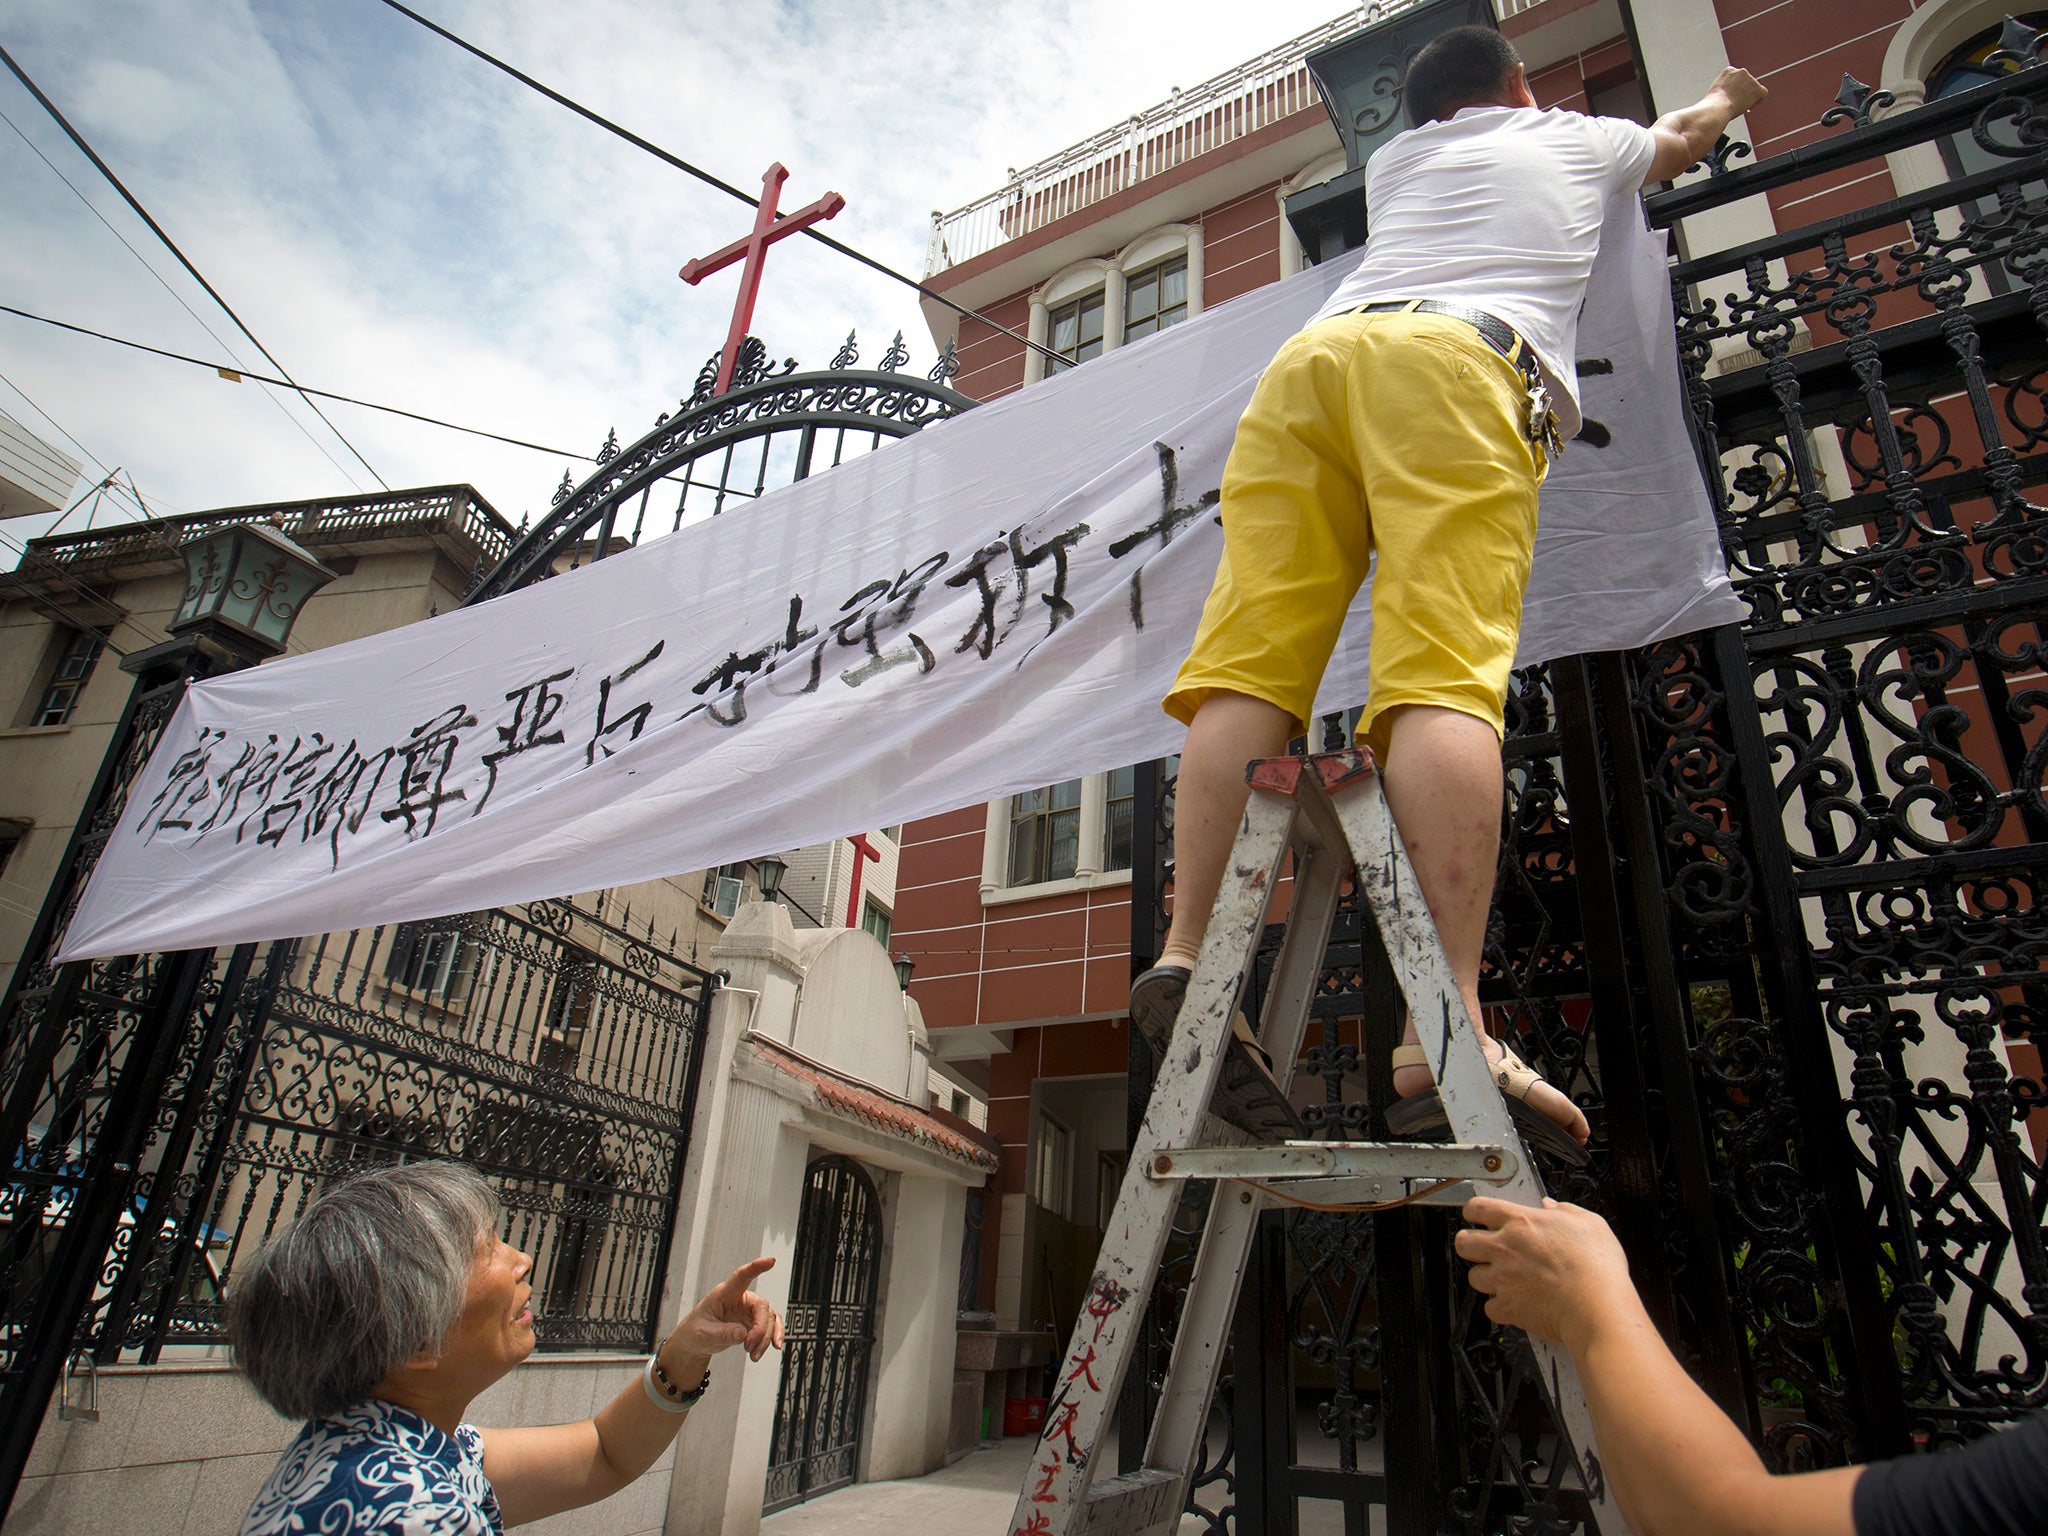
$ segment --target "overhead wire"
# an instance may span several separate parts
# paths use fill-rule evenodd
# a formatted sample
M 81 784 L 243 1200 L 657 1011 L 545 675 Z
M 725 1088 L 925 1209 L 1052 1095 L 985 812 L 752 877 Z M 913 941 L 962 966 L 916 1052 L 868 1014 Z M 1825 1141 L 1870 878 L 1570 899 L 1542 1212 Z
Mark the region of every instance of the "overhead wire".
M 6 49 L 0 45 L 0 59 L 130 207 L 274 368 L 283 375 L 286 385 L 298 391 L 288 372 L 143 206 Z M 391 487 L 348 438 L 337 429 L 304 390 L 298 390 L 310 408 L 384 489 Z
M 88 449 L 44 408 L 3 372 L 0 372 L 0 384 L 10 390 L 52 429 L 106 476 L 113 474 L 106 463 Z M 138 503 L 138 508 L 146 518 L 152 514 Z
M 110 600 L 86 588 L 73 577 L 4 531 L 0 531 L 0 548 L 16 554 L 19 560 L 16 570 L 3 574 L 21 579 L 52 580 L 69 588 L 80 600 L 87 600 L 102 609 L 119 610 Z M 73 611 L 58 608 L 32 594 L 22 593 L 23 598 L 66 626 L 88 634 L 117 656 L 125 657 L 128 652 L 115 643 L 111 635 L 125 623 L 135 630 L 146 644 L 154 644 L 168 635 L 152 639 L 149 630 L 124 611 L 102 628 Z M 31 570 L 28 561 L 35 559 L 49 570 Z
M 85 503 L 88 498 L 93 498 L 96 502 L 113 484 L 115 476 L 124 472 L 122 466 L 117 466 L 94 485 L 81 494 L 48 525 L 39 536 L 46 537 L 57 532 L 72 513 Z M 88 530 L 93 513 L 88 513 Z
M 42 162 L 138 261 L 209 336 L 239 364 L 240 360 L 231 344 L 223 339 L 82 191 L 3 110 L 0 118 Z M 353 485 L 356 479 L 307 426 L 284 406 L 283 401 L 266 390 L 265 395 L 288 421 Z
M 0 549 L 17 555 L 16 571 L 3 574 L 50 583 L 66 590 L 72 599 L 118 613 L 116 618 L 103 629 L 84 620 L 77 612 L 45 607 L 50 616 L 71 627 L 89 633 L 120 657 L 129 654 L 112 640 L 113 633 L 126 623 L 149 646 L 170 640 L 169 631 L 147 625 L 77 578 L 57 562 L 0 529 Z M 146 504 L 131 473 L 120 467 L 111 469 L 3 373 L 0 382 L 27 403 L 33 411 L 102 472 L 102 479 L 61 514 L 44 536 L 53 531 L 86 497 L 105 490 L 123 491 L 116 477 L 127 477 L 126 494 L 143 514 L 139 525 L 150 532 L 165 521 Z M 286 647 L 291 654 L 302 654 L 307 648 L 293 636 Z M 167 550 L 175 550 L 175 542 L 158 532 Z M 136 521 L 116 526 L 126 529 L 138 526 Z M 33 604 L 42 601 L 31 595 L 24 595 Z
M 382 3 L 561 106 L 697 180 L 758 210 L 760 200 L 554 89 L 417 12 L 399 0 L 382 0 Z M 963 317 L 971 318 L 1053 362 L 1066 365 L 1070 360 L 911 277 L 813 227 L 805 227 L 800 233 L 913 290 Z
M 77 600 L 105 610 L 116 607 L 102 594 L 92 590 L 69 572 L 29 548 L 6 531 L 0 529 L 0 547 L 18 556 L 17 571 L 25 569 L 31 559 L 39 560 L 45 569 L 36 571 L 36 579 L 53 582 L 66 589 Z M 102 472 L 102 479 L 86 496 L 108 489 L 120 490 L 114 479 L 121 469 L 111 469 L 2 372 L 0 380 L 52 428 Z M 169 637 L 162 631 L 152 635 L 151 629 L 124 612 L 103 630 L 79 620 L 75 614 L 62 614 L 63 621 L 95 635 L 101 643 L 119 655 L 127 654 L 111 640 L 112 632 L 125 622 L 147 643 L 152 644 Z M 141 510 L 145 522 L 158 521 L 134 490 L 131 476 L 128 492 Z M 83 495 L 57 519 L 59 523 L 85 499 Z
M 425 414 L 320 389 L 158 347 L 42 315 L 1 303 L 0 312 L 107 342 L 209 370 L 234 382 L 250 381 L 287 387 L 300 394 L 345 403 L 555 456 L 594 462 L 594 456 L 447 421 Z

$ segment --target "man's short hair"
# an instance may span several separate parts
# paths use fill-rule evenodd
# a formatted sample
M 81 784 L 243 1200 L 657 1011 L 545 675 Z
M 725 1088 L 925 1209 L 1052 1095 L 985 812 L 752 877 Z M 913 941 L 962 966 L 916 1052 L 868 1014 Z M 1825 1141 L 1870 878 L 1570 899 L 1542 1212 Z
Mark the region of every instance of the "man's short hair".
M 479 1244 L 496 1232 L 501 1213 L 495 1192 L 476 1172 L 456 1162 L 424 1162 L 373 1169 L 323 1191 L 293 1222 L 272 1236 L 255 1260 L 229 1277 L 225 1325 L 238 1364 L 270 1406 L 289 1418 L 315 1418 L 336 1414 L 367 1400 L 386 1375 L 424 1351 L 436 1350 L 460 1317 Z
M 1521 62 L 1513 46 L 1498 31 L 1482 25 L 1455 27 L 1435 37 L 1410 62 L 1404 86 L 1406 112 L 1410 125 L 1416 127 L 1450 116 L 1461 107 L 1498 101 L 1513 70 Z

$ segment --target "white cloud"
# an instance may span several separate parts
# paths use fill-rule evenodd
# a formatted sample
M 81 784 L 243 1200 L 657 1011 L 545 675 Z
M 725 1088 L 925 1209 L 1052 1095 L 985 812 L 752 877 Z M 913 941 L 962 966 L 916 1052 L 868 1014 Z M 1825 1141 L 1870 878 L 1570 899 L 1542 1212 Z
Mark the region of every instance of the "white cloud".
M 19 0 L 0 37 L 293 374 L 309 384 L 587 453 L 614 427 L 629 441 L 680 398 L 726 333 L 737 272 L 686 288 L 675 270 L 746 232 L 749 210 L 573 116 L 372 0 L 229 0 L 198 9 L 133 0 Z M 443 25 L 752 194 L 771 158 L 791 167 L 785 209 L 837 189 L 849 202 L 827 232 L 912 276 L 921 274 L 930 210 L 955 207 L 1000 185 L 1007 166 L 1027 164 L 1336 14 L 1328 0 L 1133 5 L 1127 0 L 681 0 L 430 0 L 423 8 Z M 257 387 L 0 316 L 0 371 L 108 465 L 125 465 L 148 495 L 187 509 L 332 494 L 375 483 L 298 401 L 287 406 L 326 447 L 318 450 Z M 14 135 L 0 125 L 0 301 L 209 359 L 223 351 Z M 922 368 L 932 352 L 911 292 L 809 241 L 792 240 L 774 250 L 753 328 L 776 353 L 821 366 L 852 326 L 871 360 L 901 328 Z M 513 519 L 545 506 L 565 461 L 331 404 L 334 422 L 394 486 L 468 479 Z M 254 370 L 263 364 L 11 79 L 0 82 L 0 104 Z M 0 405 L 40 429 L 38 417 L 0 389 Z

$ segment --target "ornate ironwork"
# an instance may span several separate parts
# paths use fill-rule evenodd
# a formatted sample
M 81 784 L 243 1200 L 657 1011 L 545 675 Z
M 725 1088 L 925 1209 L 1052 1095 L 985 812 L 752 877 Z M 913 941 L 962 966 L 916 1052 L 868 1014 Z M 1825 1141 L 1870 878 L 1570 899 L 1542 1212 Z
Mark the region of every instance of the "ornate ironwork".
M 785 1318 L 784 1354 L 763 1506 L 766 1514 L 850 1483 L 856 1474 L 868 1368 L 873 1348 L 881 1253 L 879 1198 L 865 1170 L 850 1158 L 830 1155 L 811 1164 L 800 1211 Z
M 1703 161 L 1687 169 L 1694 169 L 1703 164 L 1711 177 L 1718 177 L 1729 173 L 1733 161 L 1753 157 L 1753 148 L 1748 142 L 1735 139 L 1723 132 L 1717 140 Z
M 501 912 L 242 949 L 207 967 L 160 1092 L 124 1219 L 73 1343 L 109 1362 L 220 1342 L 220 1295 L 235 1266 L 331 1178 L 369 1162 L 416 1156 L 460 1157 L 494 1179 L 507 1212 L 507 1237 L 535 1258 L 536 1328 L 542 1349 L 651 1348 L 698 1063 L 709 977 L 560 903 L 546 903 L 546 926 Z M 50 1176 L 9 1186 L 10 1231 L 31 1232 L 23 1202 L 40 1195 L 62 1218 L 82 1193 L 76 1171 L 102 1134 L 75 1070 L 56 1085 L 25 1156 Z M 105 1057 L 111 1074 L 163 969 L 159 957 L 94 963 L 63 1058 Z
M 898 373 L 910 355 L 899 332 L 877 370 L 855 370 L 858 350 L 851 332 L 826 372 L 798 373 L 793 358 L 775 368 L 757 337 L 744 340 L 731 389 L 714 396 L 721 356 L 715 353 L 698 374 L 694 393 L 635 442 L 620 448 L 613 434 L 588 477 L 578 486 L 566 475 L 550 511 L 522 533 L 505 559 L 463 601 L 476 603 L 659 536 L 868 451 L 971 407 L 975 402 L 949 388 L 936 370 L 929 381 Z
M 1820 120 L 1821 127 L 1832 127 L 1845 123 L 1855 127 L 1868 127 L 1874 122 L 1874 114 L 1895 105 L 1896 99 L 1892 92 L 1872 87 L 1845 72 L 1833 106 L 1824 113 Z
M 1552 1188 L 1607 1213 L 1635 1258 L 1649 1308 L 1705 1386 L 1782 1469 L 1835 1464 L 1955 1442 L 2048 1404 L 2048 1182 L 2040 1158 L 2048 1101 L 2035 1055 L 2048 1028 L 2048 928 L 2037 901 L 2048 858 L 2048 510 L 2048 110 L 2048 69 L 2035 67 L 1879 121 L 1880 95 L 1846 91 L 1835 136 L 1737 170 L 1726 146 L 1712 178 L 1650 199 L 1656 225 L 1948 136 L 1968 136 L 1997 166 L 1728 252 L 1693 255 L 1673 273 L 1684 387 L 1745 623 L 1624 654 L 1566 659 L 1517 675 L 1510 704 L 1503 848 L 1481 995 L 1519 1050 L 1585 1107 L 1594 1128 L 1592 1164 Z M 1206 1499 L 1212 1529 L 1292 1530 L 1305 1499 L 1339 1501 L 1359 1529 L 1377 1504 L 1393 1529 L 1578 1531 L 1584 1511 L 1517 1353 L 1479 1314 L 1438 1216 L 1267 1215 L 1235 1337 L 1236 1390 L 1217 1402 L 1242 1448 L 1227 1503 Z M 1304 1118 L 1323 1137 L 1374 1135 L 1399 1008 L 1349 914 L 1334 937 L 1303 1068 L 1324 1084 Z M 1160 915 L 1142 861 L 1134 874 L 1134 954 L 1151 944 Z M 2031 65 L 2031 33 L 2008 51 Z

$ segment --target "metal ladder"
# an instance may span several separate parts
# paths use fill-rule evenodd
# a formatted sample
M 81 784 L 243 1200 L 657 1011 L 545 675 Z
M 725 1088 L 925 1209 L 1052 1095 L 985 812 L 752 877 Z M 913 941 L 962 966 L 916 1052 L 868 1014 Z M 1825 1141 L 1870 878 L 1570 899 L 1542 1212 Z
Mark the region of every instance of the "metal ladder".
M 1537 1205 L 1545 1192 L 1493 1079 L 1367 755 L 1355 751 L 1257 760 L 1247 770 L 1252 792 L 1200 954 L 1149 1101 L 1009 1530 L 1013 1536 L 1172 1532 L 1184 1506 L 1259 1214 L 1282 1191 L 1302 1191 L 1319 1204 L 1461 1204 L 1476 1191 Z M 1265 1003 L 1262 1040 L 1284 1092 L 1300 1051 L 1343 881 L 1356 873 L 1363 916 L 1374 922 L 1430 1059 L 1454 1140 L 1448 1143 L 1284 1143 L 1258 1145 L 1208 1112 L 1225 1056 L 1221 1047 L 1254 957 L 1284 857 L 1291 848 L 1296 859 L 1287 926 Z M 1133 1357 L 1184 1180 L 1217 1181 L 1143 1465 L 1098 1483 L 1093 1473 Z M 1574 1367 L 1564 1351 L 1530 1338 L 1556 1419 L 1572 1445 L 1595 1528 L 1609 1536 L 1627 1536 L 1592 1450 L 1591 1421 Z

